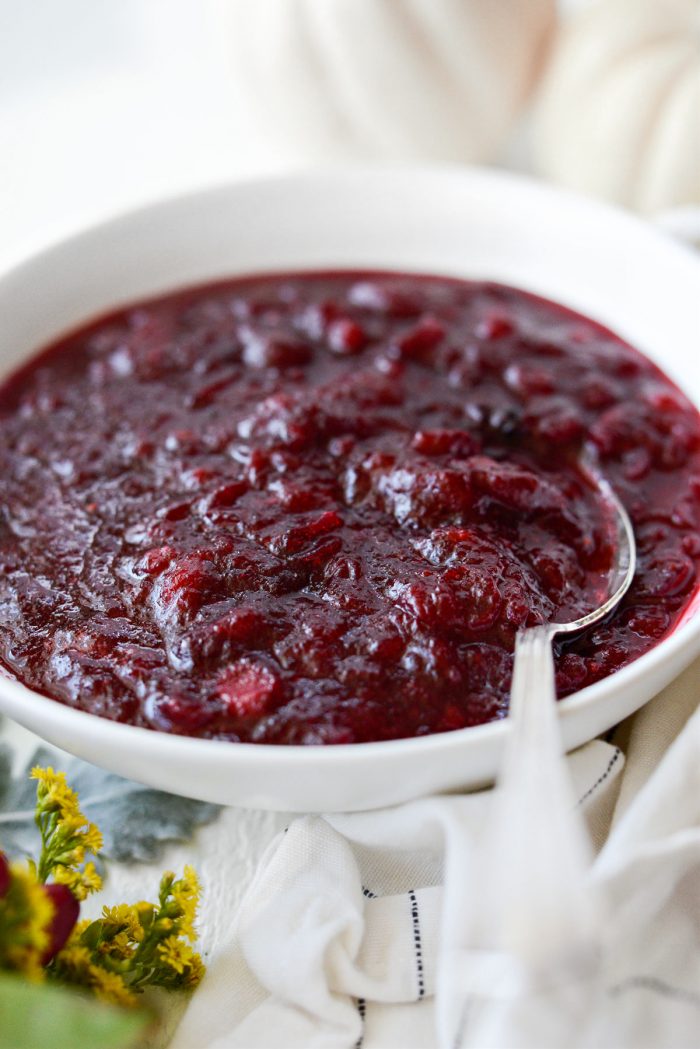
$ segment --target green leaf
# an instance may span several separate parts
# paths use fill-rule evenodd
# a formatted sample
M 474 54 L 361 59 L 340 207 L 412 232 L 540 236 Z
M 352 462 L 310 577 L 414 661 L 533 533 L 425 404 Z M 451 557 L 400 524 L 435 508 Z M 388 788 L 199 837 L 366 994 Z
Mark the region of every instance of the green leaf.
M 0 744 L 0 847 L 12 856 L 37 853 L 39 841 L 34 821 L 36 784 L 28 778 L 33 765 L 50 766 L 65 772 L 69 785 L 79 793 L 82 812 L 99 826 L 104 838 L 103 858 L 127 862 L 143 862 L 155 860 L 166 843 L 190 839 L 196 827 L 214 819 L 219 810 L 217 806 L 154 790 L 132 781 L 124 779 L 54 748 L 43 746 L 37 749 L 21 775 L 13 779 L 10 774 L 11 753 L 6 745 Z
M 134 1049 L 152 1021 L 150 1015 L 142 1010 L 121 1009 L 104 1004 L 64 988 L 53 985 L 31 983 L 17 976 L 0 974 L 0 1049 L 77 1049 L 81 1047 L 93 1047 L 101 1049 Z

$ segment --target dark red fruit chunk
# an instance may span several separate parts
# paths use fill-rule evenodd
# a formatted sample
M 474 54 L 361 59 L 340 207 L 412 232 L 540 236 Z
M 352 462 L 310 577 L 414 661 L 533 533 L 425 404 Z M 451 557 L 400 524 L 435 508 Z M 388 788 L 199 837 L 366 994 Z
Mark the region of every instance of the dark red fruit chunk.
M 401 335 L 397 342 L 398 347 L 402 356 L 419 360 L 429 360 L 432 350 L 442 342 L 446 334 L 444 326 L 436 319 L 428 317 L 423 319 L 416 325 Z
M 207 597 L 216 591 L 217 581 L 212 561 L 197 554 L 189 554 L 175 560 L 160 578 L 155 596 L 155 603 L 159 612 L 164 615 L 192 615 L 201 608 Z
M 686 556 L 670 556 L 654 558 L 646 565 L 642 586 L 645 593 L 660 597 L 674 596 L 686 590 L 695 577 L 693 562 Z
M 479 492 L 513 510 L 526 513 L 562 511 L 566 505 L 566 497 L 553 483 L 522 467 L 510 463 L 500 462 L 483 457 L 474 457 L 470 462 L 470 476 L 473 487 Z
M 208 726 L 214 719 L 216 715 L 216 711 L 204 703 L 196 696 L 181 694 L 177 694 L 165 698 L 159 703 L 158 712 L 166 721 L 166 726 L 183 734 L 196 735 Z M 158 723 L 162 728 L 162 721 Z
M 288 530 L 281 535 L 273 536 L 269 543 L 270 549 L 277 554 L 291 554 L 298 553 L 319 537 L 342 527 L 342 518 L 334 511 L 327 511 L 319 516 Z
M 456 458 L 466 458 L 478 451 L 479 447 L 478 443 L 469 432 L 457 430 L 426 430 L 415 433 L 412 442 L 412 447 L 418 452 L 424 455 L 431 456 L 450 455 Z
M 306 345 L 296 340 L 246 329 L 242 336 L 244 340 L 243 361 L 250 366 L 256 368 L 264 368 L 268 367 L 287 368 L 304 364 L 308 362 L 311 356 L 311 351 Z
M 486 340 L 495 340 L 503 338 L 509 335 L 513 332 L 513 322 L 505 313 L 497 311 L 491 311 L 477 325 L 476 332 L 479 337 Z
M 244 658 L 222 673 L 217 686 L 217 693 L 225 702 L 229 713 L 239 717 L 250 717 L 259 716 L 266 712 L 280 691 L 280 681 L 268 667 L 248 659 Z
M 528 367 L 520 363 L 508 365 L 503 375 L 507 383 L 513 390 L 524 398 L 528 398 L 540 394 L 551 394 L 555 388 L 555 382 L 552 372 L 538 367 Z
M 214 509 L 231 506 L 250 488 L 246 481 L 236 481 L 231 483 L 223 485 L 217 488 L 208 499 L 208 509 Z
M 139 564 L 139 569 L 143 572 L 150 576 L 156 576 L 166 569 L 175 557 L 176 553 L 173 547 L 167 546 L 164 546 L 148 551 L 142 558 Z
M 385 280 L 363 280 L 352 285 L 348 292 L 348 298 L 350 303 L 365 310 L 387 315 L 394 318 L 400 318 L 414 316 L 421 311 L 421 300 L 419 294 L 406 289 L 400 280 Z
M 349 356 L 359 353 L 366 345 L 367 337 L 363 328 L 356 322 L 346 319 L 335 320 L 329 327 L 328 334 L 329 348 L 336 354 Z

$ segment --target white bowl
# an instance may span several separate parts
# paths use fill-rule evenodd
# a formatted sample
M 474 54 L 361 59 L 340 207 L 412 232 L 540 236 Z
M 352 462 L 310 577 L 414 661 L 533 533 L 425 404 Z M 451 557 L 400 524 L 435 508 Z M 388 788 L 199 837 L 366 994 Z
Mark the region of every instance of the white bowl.
M 162 202 L 119 217 L 43 251 L 0 278 L 0 315 L 3 319 L 0 372 L 7 372 L 49 339 L 107 309 L 183 285 L 245 272 L 323 267 L 386 268 L 501 280 L 541 293 L 605 323 L 656 361 L 700 403 L 700 266 L 693 256 L 642 222 L 606 206 L 506 174 L 454 169 L 362 169 L 233 184 Z M 423 738 L 322 748 L 239 744 L 185 738 L 118 724 L 64 706 L 0 677 L 0 709 L 50 742 L 115 772 L 165 790 L 215 802 L 292 811 L 350 811 L 388 805 L 431 792 L 481 785 L 495 776 L 504 735 L 503 722 Z M 634 663 L 558 704 L 566 748 L 582 744 L 640 707 L 700 653 L 700 600 L 696 600 L 672 635 Z

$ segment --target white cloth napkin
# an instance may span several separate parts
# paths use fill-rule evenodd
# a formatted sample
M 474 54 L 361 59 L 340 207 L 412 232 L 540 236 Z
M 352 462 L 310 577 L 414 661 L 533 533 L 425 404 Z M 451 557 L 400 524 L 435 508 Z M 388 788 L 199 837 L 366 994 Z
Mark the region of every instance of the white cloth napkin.
M 585 891 L 600 895 L 608 911 L 598 961 L 551 987 L 522 987 L 522 973 L 504 974 L 500 959 L 483 955 L 481 988 L 474 988 L 474 952 L 461 939 L 481 901 L 468 893 L 475 855 L 493 797 L 491 792 L 435 797 L 372 813 L 295 819 L 268 847 L 240 907 L 236 926 L 210 963 L 210 972 L 191 1004 L 173 1042 L 174 1049 L 244 1049 L 322 1047 L 329 1049 L 413 1047 L 517 1046 L 700 1047 L 700 710 L 691 716 L 699 697 L 700 667 L 698 663 L 620 730 L 613 742 L 594 741 L 566 758 L 574 789 L 596 848 L 606 839 L 588 873 Z M 487 1005 L 474 1020 L 475 990 Z

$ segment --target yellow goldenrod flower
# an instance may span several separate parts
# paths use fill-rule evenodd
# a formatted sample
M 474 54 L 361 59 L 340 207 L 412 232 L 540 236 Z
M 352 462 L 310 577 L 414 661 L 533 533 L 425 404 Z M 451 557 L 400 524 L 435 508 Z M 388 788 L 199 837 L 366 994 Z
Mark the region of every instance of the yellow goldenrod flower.
M 191 947 L 175 935 L 169 937 L 160 944 L 158 948 L 158 952 L 164 963 L 177 972 L 182 974 L 191 961 L 193 954 Z
M 180 882 L 185 884 L 187 890 L 193 898 L 198 899 L 201 891 L 201 886 L 195 869 L 190 865 L 186 865 L 184 868 L 184 875 Z
M 52 767 L 43 768 L 36 766 L 31 769 L 30 775 L 30 779 L 38 781 L 38 786 L 37 791 L 40 796 L 44 796 L 54 785 L 57 782 L 61 782 L 66 785 L 65 773 L 56 773 Z
M 81 883 L 85 895 L 79 898 L 83 899 L 88 895 L 101 889 L 102 885 L 102 880 L 93 863 L 89 862 L 83 869 L 81 873 Z
M 204 975 L 206 970 L 199 953 L 193 953 L 186 970 L 183 986 L 188 989 L 193 989 L 197 987 L 201 981 Z
M 89 949 L 71 938 L 66 946 L 61 950 L 57 956 L 57 961 L 60 965 L 61 969 L 66 969 L 70 971 L 74 977 L 83 976 L 88 973 L 91 963 L 91 955 Z
M 91 919 L 88 918 L 82 919 L 77 922 L 72 931 L 67 945 L 73 944 L 78 942 L 83 933 L 92 923 Z
M 20 891 L 23 896 L 27 915 L 26 926 L 26 932 L 28 943 L 38 951 L 43 952 L 48 945 L 49 939 L 48 928 L 53 918 L 54 912 L 54 905 L 36 878 L 27 868 L 22 865 L 16 863 L 11 865 L 12 889 Z
M 197 933 L 194 927 L 194 915 L 185 912 L 179 921 L 179 926 L 181 934 L 185 936 L 192 943 L 196 941 L 197 937 Z
M 138 942 L 142 941 L 144 933 L 136 907 L 124 903 L 113 907 L 103 907 L 102 916 L 106 923 L 126 932 L 129 939 Z
M 81 812 L 77 793 L 68 786 L 64 772 L 56 772 L 52 767 L 45 768 L 35 767 L 30 774 L 37 782 L 37 793 L 36 822 L 41 833 L 42 849 L 37 868 L 39 881 L 46 883 L 52 875 L 60 882 L 69 886 L 80 901 L 102 884 L 89 863 L 81 877 L 71 876 L 69 871 L 84 864 L 87 851 L 95 853 L 102 847 L 102 837 L 97 827 Z
M 80 835 L 85 827 L 86 819 L 80 813 L 60 818 L 58 822 L 58 828 L 63 838 L 70 839 Z
M 8 947 L 5 953 L 4 962 L 5 967 L 20 973 L 31 982 L 41 982 L 44 978 L 45 972 L 41 962 L 41 957 L 36 951 L 29 947 L 13 944 Z
M 196 939 L 196 933 L 194 927 L 201 889 L 197 875 L 193 867 L 186 865 L 184 871 L 184 877 L 173 884 L 171 891 L 172 898 L 181 911 L 180 930 L 193 943 Z
M 120 975 L 110 972 L 95 965 L 90 965 L 90 984 L 98 998 L 109 1003 L 125 1005 L 132 1005 L 136 1003 L 136 997 L 128 988 Z
M 85 848 L 81 845 L 77 845 L 58 854 L 56 858 L 57 862 L 65 866 L 76 866 L 84 862 L 85 858 Z
M 101 888 L 102 880 L 91 861 L 82 870 L 60 865 L 54 868 L 53 876 L 56 881 L 67 886 L 79 901 L 85 900 L 87 896 Z
M 101 878 L 92 862 L 85 862 L 86 855 L 98 853 L 104 843 L 99 828 L 82 814 L 77 793 L 68 785 L 64 772 L 37 767 L 30 774 L 37 783 L 36 823 L 41 835 L 42 848 L 38 860 L 10 870 L 12 875 L 7 886 L 7 867 L 3 867 L 3 896 L 0 900 L 0 968 L 13 968 L 34 979 L 42 979 L 47 972 L 52 980 L 91 989 L 98 997 L 116 1004 L 133 1005 L 146 985 L 168 989 L 193 988 L 201 981 L 205 967 L 188 942 L 196 939 L 194 927 L 201 889 L 195 870 L 188 865 L 179 879 L 169 870 L 161 876 L 157 903 L 143 902 L 104 907 L 100 918 L 77 921 L 64 946 L 43 966 L 50 944 L 54 908 L 51 891 L 45 888 L 47 882 L 65 885 L 79 902 L 101 887 Z
M 56 882 L 67 886 L 79 900 L 78 891 L 78 887 L 81 875 L 79 871 L 70 868 L 63 865 L 58 865 L 53 872 L 53 877 Z
M 155 906 L 147 901 L 141 901 L 134 905 L 134 910 L 137 916 L 142 929 L 151 923 L 156 910 Z
M 37 794 L 38 810 L 46 812 L 58 812 L 61 819 L 79 818 L 80 814 L 77 794 L 68 786 L 64 772 L 57 772 L 51 767 L 44 769 L 36 767 L 31 770 L 31 778 L 36 779 L 38 783 Z
M 181 913 L 177 920 L 182 933 L 186 935 L 188 939 L 193 940 L 197 937 L 193 925 L 196 915 L 196 902 L 186 898 L 180 898 L 176 892 L 173 892 L 173 899 L 179 908 Z
M 87 829 L 82 836 L 84 848 L 94 854 L 98 853 L 101 849 L 103 845 L 103 837 L 97 825 L 89 823 Z
M 103 906 L 102 911 L 102 916 L 105 921 L 111 924 L 119 926 L 126 926 L 132 919 L 132 907 L 127 904 L 119 904 L 112 906 Z
M 29 979 L 36 980 L 43 978 L 42 957 L 49 944 L 49 927 L 54 914 L 54 906 L 30 867 L 13 863 L 10 867 L 10 880 L 8 888 L 0 904 L 0 968 L 7 968 L 19 971 Z
M 108 940 L 101 943 L 99 947 L 99 953 L 122 960 L 132 957 L 134 952 L 134 948 L 127 932 L 123 930 Z
M 162 906 L 170 893 L 175 876 L 174 872 L 170 871 L 165 871 L 161 877 L 159 888 L 159 900 Z

